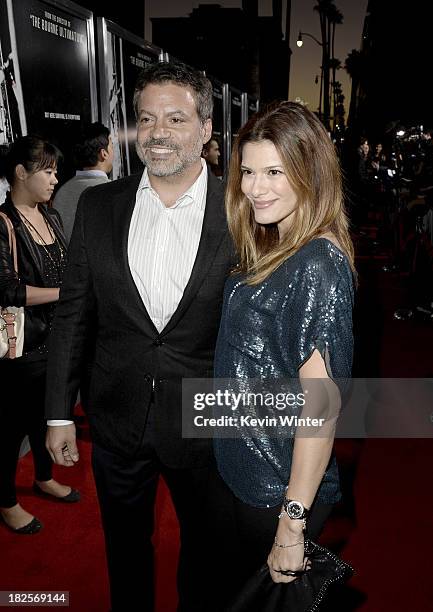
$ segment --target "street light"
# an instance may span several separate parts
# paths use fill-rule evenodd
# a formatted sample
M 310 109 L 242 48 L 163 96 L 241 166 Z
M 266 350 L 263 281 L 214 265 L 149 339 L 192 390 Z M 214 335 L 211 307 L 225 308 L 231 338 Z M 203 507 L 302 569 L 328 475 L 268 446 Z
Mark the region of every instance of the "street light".
M 296 43 L 298 47 L 302 47 L 303 45 L 303 36 L 305 36 L 309 37 L 315 41 L 319 46 L 323 47 L 323 45 L 317 38 L 312 35 L 308 33 L 299 31 L 298 37 Z
M 329 72 L 329 63 L 327 59 L 326 46 L 321 42 L 314 36 L 309 33 L 305 32 L 299 31 L 298 37 L 296 43 L 299 48 L 303 46 L 303 36 L 306 36 L 310 38 L 319 45 L 322 49 L 322 57 L 321 76 L 320 83 L 319 106 L 318 110 L 319 112 L 319 118 L 322 119 L 322 98 L 324 74 L 324 67 L 326 66 Z M 326 117 L 329 117 L 329 110 L 325 113 Z M 318 79 L 316 76 L 315 82 L 317 85 Z M 326 110 L 327 110 L 326 101 L 324 104 Z

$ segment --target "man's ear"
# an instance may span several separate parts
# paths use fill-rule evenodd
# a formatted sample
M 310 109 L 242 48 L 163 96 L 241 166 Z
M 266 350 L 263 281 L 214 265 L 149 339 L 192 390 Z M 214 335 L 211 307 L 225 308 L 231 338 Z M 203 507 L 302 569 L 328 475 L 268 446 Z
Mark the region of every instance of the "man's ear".
M 212 133 L 212 120 L 210 119 L 206 119 L 208 120 L 205 120 L 202 126 L 202 134 L 203 134 L 202 138 L 203 144 L 205 144 L 211 139 Z
M 108 158 L 109 154 L 109 153 L 106 149 L 102 148 L 101 148 L 98 153 L 98 155 L 99 161 L 103 162 Z

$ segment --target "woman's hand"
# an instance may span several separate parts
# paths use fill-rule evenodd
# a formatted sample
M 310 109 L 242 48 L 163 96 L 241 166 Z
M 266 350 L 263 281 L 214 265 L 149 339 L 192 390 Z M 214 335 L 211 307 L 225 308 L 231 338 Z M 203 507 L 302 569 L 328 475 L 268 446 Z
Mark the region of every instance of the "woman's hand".
M 276 542 L 281 546 L 273 545 L 267 561 L 272 580 L 277 583 L 289 583 L 296 579 L 296 576 L 284 575 L 281 571 L 287 572 L 302 571 L 306 569 L 307 560 L 304 557 L 304 542 L 303 521 L 291 520 L 284 512 L 279 521 L 276 536 Z

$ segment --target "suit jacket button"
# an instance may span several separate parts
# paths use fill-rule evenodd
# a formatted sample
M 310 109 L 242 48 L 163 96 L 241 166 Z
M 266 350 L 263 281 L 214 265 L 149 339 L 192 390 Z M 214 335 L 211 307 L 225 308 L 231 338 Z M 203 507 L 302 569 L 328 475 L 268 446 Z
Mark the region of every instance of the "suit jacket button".
M 151 382 L 152 380 L 152 376 L 148 374 L 146 374 L 144 378 L 145 382 Z
M 163 345 L 164 344 L 162 340 L 159 338 L 158 338 L 152 343 L 156 346 L 158 346 L 158 347 Z

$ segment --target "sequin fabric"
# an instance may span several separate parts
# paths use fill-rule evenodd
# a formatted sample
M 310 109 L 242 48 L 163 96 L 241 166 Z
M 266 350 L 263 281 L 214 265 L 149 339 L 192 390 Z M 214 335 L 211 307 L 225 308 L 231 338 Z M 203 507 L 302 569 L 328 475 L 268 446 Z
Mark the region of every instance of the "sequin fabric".
M 221 323 L 216 348 L 214 372 L 215 378 L 236 379 L 237 389 L 248 386 L 248 381 L 259 379 L 263 381 L 290 378 L 299 380 L 299 369 L 317 347 L 325 360 L 330 377 L 343 379 L 350 378 L 353 352 L 352 315 L 354 293 L 352 273 L 347 257 L 329 240 L 321 238 L 313 240 L 288 259 L 263 283 L 255 286 L 246 285 L 239 276 L 232 276 L 226 282 Z M 248 430 L 243 428 L 238 439 L 214 439 L 214 450 L 220 474 L 236 496 L 246 503 L 256 507 L 270 507 L 281 503 L 289 479 L 293 446 L 293 437 L 248 437 Z M 315 499 L 322 503 L 335 503 L 340 497 L 337 464 L 332 456 Z
M 57 240 L 54 243 L 46 245 L 36 245 L 39 251 L 43 261 L 43 287 L 60 287 L 66 263 L 65 253 L 61 253 L 61 248 Z M 55 312 L 56 303 L 44 304 L 49 330 L 50 332 Z M 31 351 L 25 354 L 29 356 L 42 356 L 46 358 L 48 351 L 47 341 Z

